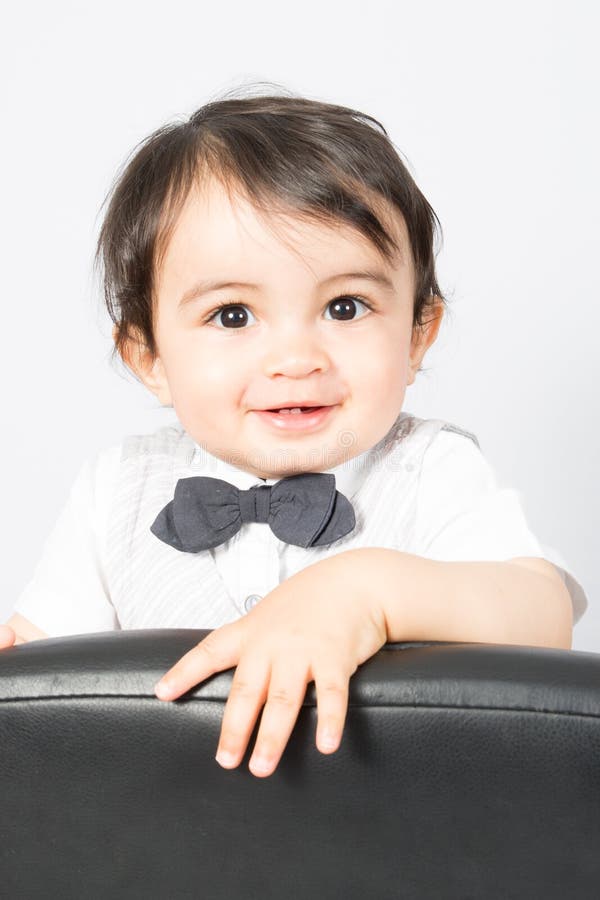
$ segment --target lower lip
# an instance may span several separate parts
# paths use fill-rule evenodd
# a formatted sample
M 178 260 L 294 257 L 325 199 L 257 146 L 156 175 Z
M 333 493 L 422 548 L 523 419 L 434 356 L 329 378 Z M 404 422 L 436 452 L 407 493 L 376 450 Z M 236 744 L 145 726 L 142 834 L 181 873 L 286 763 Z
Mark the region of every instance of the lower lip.
M 288 413 L 282 414 L 266 410 L 254 410 L 261 420 L 267 424 L 282 431 L 291 431 L 295 432 L 312 430 L 323 424 L 333 412 L 336 406 L 324 406 L 322 407 L 316 407 L 314 411 L 299 413 Z

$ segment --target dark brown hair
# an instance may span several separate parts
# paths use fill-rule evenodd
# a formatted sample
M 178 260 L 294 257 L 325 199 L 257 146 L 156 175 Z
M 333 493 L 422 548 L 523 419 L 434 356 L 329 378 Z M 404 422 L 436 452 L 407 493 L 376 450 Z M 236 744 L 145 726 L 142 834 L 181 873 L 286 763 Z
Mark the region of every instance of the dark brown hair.
M 139 144 L 107 195 L 108 206 L 98 239 L 94 265 L 103 270 L 104 300 L 115 327 L 115 353 L 122 355 L 127 339 L 136 336 L 155 357 L 156 347 L 153 331 L 153 303 L 156 274 L 177 219 L 192 186 L 205 175 L 216 176 L 228 190 L 240 192 L 265 216 L 276 211 L 330 224 L 337 222 L 352 226 L 369 239 L 386 259 L 391 260 L 400 249 L 389 230 L 385 229 L 379 210 L 394 209 L 402 214 L 407 227 L 415 272 L 413 327 L 424 325 L 426 312 L 436 302 L 446 303 L 436 280 L 434 242 L 439 226 L 437 216 L 415 183 L 384 128 L 376 119 L 350 108 L 281 93 L 272 93 L 255 96 L 226 96 L 207 103 L 186 120 L 161 127 Z

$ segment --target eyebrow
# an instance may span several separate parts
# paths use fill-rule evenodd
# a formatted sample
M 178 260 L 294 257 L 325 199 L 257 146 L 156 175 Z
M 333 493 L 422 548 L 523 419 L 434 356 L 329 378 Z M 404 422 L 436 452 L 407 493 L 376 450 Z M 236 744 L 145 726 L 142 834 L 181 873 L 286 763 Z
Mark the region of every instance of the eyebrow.
M 240 281 L 224 281 L 204 280 L 197 282 L 194 286 L 184 293 L 178 304 L 179 309 L 208 293 L 224 289 L 239 288 L 245 288 L 258 291 L 264 285 Z M 320 285 L 326 285 L 338 281 L 361 280 L 376 284 L 390 292 L 395 290 L 395 286 L 392 280 L 383 272 L 376 270 L 363 270 L 354 272 L 342 273 L 330 276 L 322 281 Z

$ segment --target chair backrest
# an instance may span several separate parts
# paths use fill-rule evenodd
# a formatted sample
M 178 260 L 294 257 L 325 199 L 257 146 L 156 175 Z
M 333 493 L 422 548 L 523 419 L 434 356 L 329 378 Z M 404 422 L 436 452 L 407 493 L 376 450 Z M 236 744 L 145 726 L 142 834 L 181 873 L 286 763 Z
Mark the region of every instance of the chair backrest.
M 253 740 L 242 765 L 224 771 L 214 759 L 232 672 L 219 673 L 173 703 L 160 702 L 153 694 L 153 683 L 208 632 L 188 629 L 159 629 L 78 635 L 23 644 L 0 652 L 0 896 L 19 898 L 178 900 L 182 898 L 289 900 L 489 898 L 538 900 L 598 898 L 600 885 L 600 654 L 507 645 L 436 643 L 389 644 L 357 670 L 351 680 L 349 708 L 341 748 L 330 756 L 315 748 L 316 720 L 314 685 L 309 686 L 300 716 L 277 770 L 267 778 L 255 778 L 247 767 Z

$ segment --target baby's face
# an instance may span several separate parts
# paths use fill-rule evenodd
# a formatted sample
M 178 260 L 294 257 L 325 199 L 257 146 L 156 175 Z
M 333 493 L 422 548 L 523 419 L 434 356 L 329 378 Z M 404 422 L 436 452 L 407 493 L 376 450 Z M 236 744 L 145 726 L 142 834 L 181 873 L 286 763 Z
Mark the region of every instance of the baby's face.
M 350 227 L 303 223 L 293 217 L 261 219 L 251 205 L 240 197 L 231 201 L 220 183 L 213 181 L 189 197 L 170 240 L 158 277 L 155 327 L 157 355 L 140 374 L 163 404 L 172 405 L 186 431 L 212 454 L 261 478 L 278 478 L 298 472 L 326 470 L 369 449 L 385 435 L 402 409 L 406 386 L 411 383 L 434 332 L 413 339 L 414 274 L 405 224 L 396 216 L 394 233 L 404 250 L 393 266 L 386 265 L 374 247 Z M 267 412 L 304 406 L 317 407 L 313 412 Z M 376 273 L 387 282 L 346 273 Z M 207 283 L 231 283 L 229 287 L 209 288 Z

